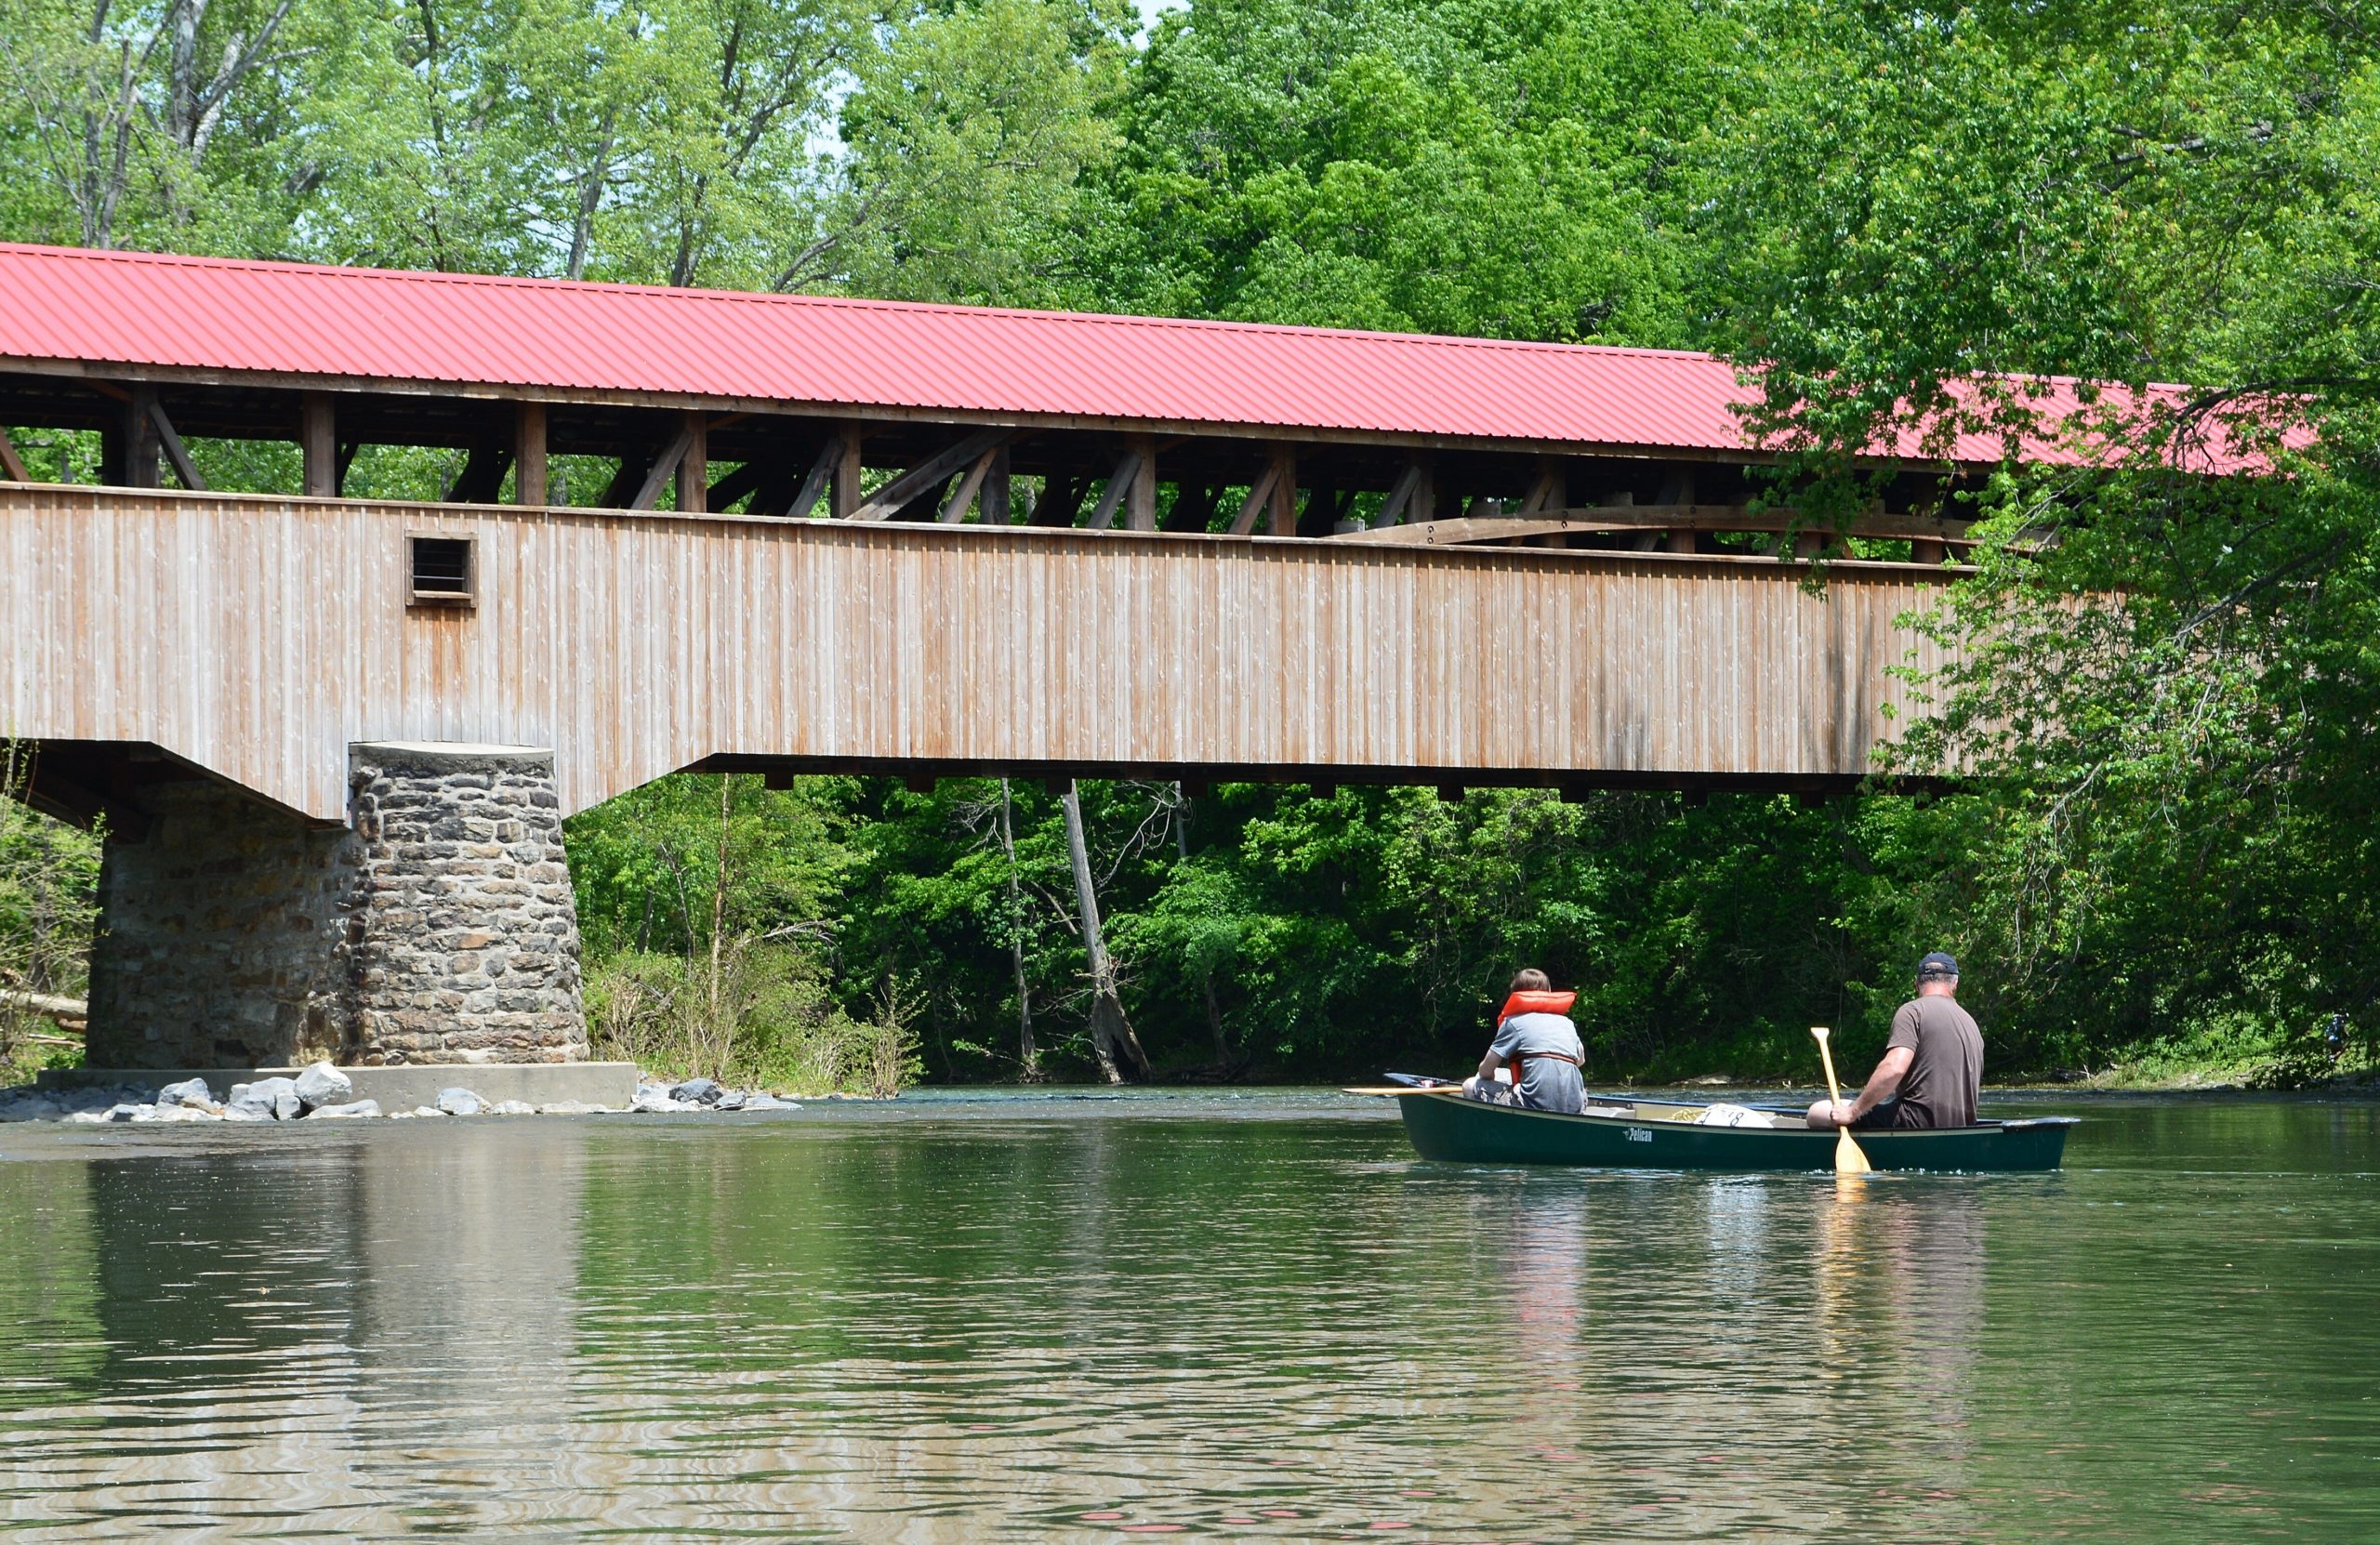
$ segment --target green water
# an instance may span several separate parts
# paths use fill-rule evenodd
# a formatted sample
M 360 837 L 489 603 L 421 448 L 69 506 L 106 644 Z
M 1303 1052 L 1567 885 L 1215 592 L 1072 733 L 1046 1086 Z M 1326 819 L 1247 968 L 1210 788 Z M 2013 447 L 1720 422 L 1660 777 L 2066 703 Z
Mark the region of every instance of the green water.
M 33 1538 L 258 1536 L 1104 1540 L 1161 1526 L 1212 1538 L 1444 1539 L 2380 1540 L 2380 1107 L 2281 1100 L 2039 1102 L 2088 1117 L 2055 1177 L 1884 1178 L 1843 1193 L 1830 1176 L 1721 1177 L 1449 1168 L 1414 1162 L 1390 1110 L 1330 1095 L 923 1101 L 748 1118 L 545 1118 L 272 1129 L 0 1128 L 0 1520 Z

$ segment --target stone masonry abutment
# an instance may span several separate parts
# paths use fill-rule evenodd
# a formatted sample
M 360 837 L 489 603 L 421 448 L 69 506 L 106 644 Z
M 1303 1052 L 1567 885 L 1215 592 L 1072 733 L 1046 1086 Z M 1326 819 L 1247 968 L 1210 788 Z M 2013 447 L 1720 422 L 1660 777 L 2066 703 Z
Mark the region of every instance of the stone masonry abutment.
M 100 931 L 92 957 L 88 1062 L 122 1069 L 284 1065 L 319 1059 L 366 1066 L 466 1062 L 556 1063 L 585 1061 L 588 1052 L 580 988 L 579 938 L 549 752 L 527 748 L 429 744 L 357 744 L 350 753 L 350 823 L 341 829 L 310 825 L 226 785 L 195 781 L 151 790 L 148 830 L 139 840 L 110 840 L 103 860 Z

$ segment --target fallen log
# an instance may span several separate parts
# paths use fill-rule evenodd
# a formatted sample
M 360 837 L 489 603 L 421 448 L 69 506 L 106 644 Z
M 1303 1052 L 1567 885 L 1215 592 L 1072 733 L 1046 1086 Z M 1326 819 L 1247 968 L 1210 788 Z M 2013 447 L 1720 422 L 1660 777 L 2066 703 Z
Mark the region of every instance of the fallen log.
M 89 1016 L 86 1000 L 11 989 L 0 989 L 0 1006 L 26 1010 L 60 1022 L 71 1021 L 86 1022 Z

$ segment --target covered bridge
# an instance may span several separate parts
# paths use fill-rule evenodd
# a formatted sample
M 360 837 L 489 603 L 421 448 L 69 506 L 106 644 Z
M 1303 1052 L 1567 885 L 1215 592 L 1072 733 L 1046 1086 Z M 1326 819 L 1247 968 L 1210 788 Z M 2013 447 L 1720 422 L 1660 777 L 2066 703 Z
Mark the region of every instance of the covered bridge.
M 1787 515 L 1750 507 L 1764 453 L 1742 437 L 1735 370 L 1698 354 L 0 246 L 0 733 L 37 745 L 29 797 L 112 831 L 93 1028 L 115 1060 L 181 1065 L 266 1061 L 318 1047 L 350 1061 L 424 1061 L 469 1049 L 521 1061 L 584 1054 L 559 817 L 678 768 L 1282 780 L 1827 789 L 1857 781 L 1906 695 L 1887 667 L 1936 658 L 1897 618 L 1924 604 L 1964 528 L 1922 512 L 1946 479 L 2001 459 L 1990 442 L 1905 478 L 1862 532 L 1907 543 L 1907 561 L 1834 563 L 1822 593 L 1774 542 Z

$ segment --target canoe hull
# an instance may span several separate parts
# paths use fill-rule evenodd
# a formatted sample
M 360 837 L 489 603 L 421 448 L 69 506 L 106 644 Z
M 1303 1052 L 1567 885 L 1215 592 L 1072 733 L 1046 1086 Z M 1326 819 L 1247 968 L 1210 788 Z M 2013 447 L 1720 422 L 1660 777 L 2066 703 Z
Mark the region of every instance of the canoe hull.
M 1487 1103 L 1448 1093 L 1416 1090 L 1397 1095 L 1408 1135 L 1424 1159 L 1456 1162 L 1701 1170 L 1782 1171 L 1832 1170 L 1837 1136 L 1832 1130 L 1707 1127 L 1656 1116 L 1617 1117 L 1560 1115 Z M 1877 1170 L 1990 1171 L 2047 1171 L 2058 1169 L 2071 1118 L 2055 1117 L 1935 1130 L 1856 1131 L 1859 1145 Z

